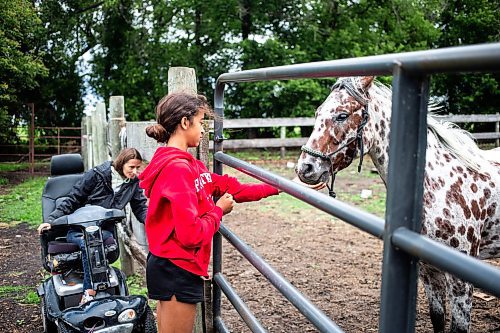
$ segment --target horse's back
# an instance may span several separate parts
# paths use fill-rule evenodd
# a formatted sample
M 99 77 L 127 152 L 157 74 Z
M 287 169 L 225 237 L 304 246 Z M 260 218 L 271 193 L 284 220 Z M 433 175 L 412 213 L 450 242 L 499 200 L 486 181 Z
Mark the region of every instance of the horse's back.
M 495 256 L 500 244 L 498 239 L 500 224 L 500 213 L 496 206 L 500 199 L 500 168 L 496 161 L 500 156 L 500 149 L 493 149 L 473 157 L 478 169 L 469 167 L 471 165 L 441 145 L 439 139 L 435 136 L 429 134 L 426 160 L 426 175 L 424 179 L 424 194 L 423 199 L 424 207 L 424 227 L 422 232 L 437 241 L 474 256 L 487 257 Z
M 488 150 L 482 150 L 483 154 L 488 161 L 492 163 L 495 167 L 499 169 L 498 171 L 500 174 L 500 147 L 499 147 Z

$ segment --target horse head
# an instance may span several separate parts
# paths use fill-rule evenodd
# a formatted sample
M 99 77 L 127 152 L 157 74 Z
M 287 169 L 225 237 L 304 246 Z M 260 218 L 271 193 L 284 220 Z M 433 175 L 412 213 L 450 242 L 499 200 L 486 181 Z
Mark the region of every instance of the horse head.
M 369 100 L 368 91 L 375 77 L 359 77 L 341 78 L 336 82 L 327 98 L 317 109 L 315 115 L 315 123 L 312 133 L 307 142 L 302 148 L 302 152 L 297 163 L 296 172 L 302 182 L 309 184 L 315 184 L 321 182 L 327 182 L 330 176 L 350 165 L 359 152 L 360 158 L 371 147 L 365 147 L 370 141 L 363 138 L 363 130 L 368 121 L 368 104 Z

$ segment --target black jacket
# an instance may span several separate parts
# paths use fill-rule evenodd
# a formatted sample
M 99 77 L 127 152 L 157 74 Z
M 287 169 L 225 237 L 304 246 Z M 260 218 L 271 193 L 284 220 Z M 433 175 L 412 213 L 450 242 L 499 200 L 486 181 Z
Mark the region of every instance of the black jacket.
M 73 213 L 77 209 L 86 205 L 97 205 L 106 208 L 124 209 L 127 203 L 130 203 L 133 212 L 139 222 L 144 223 L 146 218 L 147 208 L 147 200 L 139 186 L 138 178 L 131 179 L 128 183 L 123 183 L 119 191 L 115 194 L 111 185 L 111 161 L 108 161 L 86 172 L 81 180 L 75 184 L 73 188 L 68 195 L 68 197 L 58 204 L 56 210 L 49 215 L 48 220 L 51 221 L 59 217 Z

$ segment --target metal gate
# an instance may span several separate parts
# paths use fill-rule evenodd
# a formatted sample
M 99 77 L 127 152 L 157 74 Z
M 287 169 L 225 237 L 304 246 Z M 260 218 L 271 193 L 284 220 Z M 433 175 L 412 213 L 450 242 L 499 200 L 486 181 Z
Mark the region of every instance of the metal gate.
M 29 166 L 29 172 L 31 175 L 38 174 L 46 174 L 49 157 L 65 153 L 81 153 L 81 127 L 50 127 L 36 126 L 35 119 L 35 103 L 29 103 L 25 106 L 29 111 L 29 118 L 22 118 L 18 125 L 7 128 L 0 128 L 3 134 L 8 133 L 15 133 L 18 142 L 15 144 L 4 143 L 0 137 L 0 160 L 2 161 L 20 164 L 22 162 L 26 162 Z M 21 167 L 19 172 L 24 173 L 28 172 Z M 45 163 L 45 168 L 42 167 Z
M 475 285 L 496 296 L 500 297 L 500 270 L 429 239 L 420 234 L 427 128 L 426 124 L 429 76 L 436 73 L 467 72 L 492 72 L 500 70 L 500 43 L 487 44 L 319 62 L 266 68 L 223 74 L 217 80 L 214 104 L 218 117 L 215 122 L 214 143 L 214 172 L 222 175 L 222 163 L 235 168 L 257 179 L 272 185 L 305 202 L 383 240 L 384 244 L 380 317 L 379 332 L 414 332 L 415 326 L 417 283 L 417 267 L 419 258 L 429 263 Z M 288 180 L 223 153 L 223 105 L 225 84 L 232 83 L 352 76 L 393 75 L 393 93 L 391 133 L 390 155 L 387 186 L 386 221 Z M 218 332 L 228 332 L 221 315 L 221 296 L 223 292 L 249 327 L 254 332 L 266 332 L 223 275 L 221 259 L 223 236 L 246 258 L 321 332 L 343 332 L 340 328 L 223 224 L 214 238 L 214 264 L 213 306 L 214 326 Z

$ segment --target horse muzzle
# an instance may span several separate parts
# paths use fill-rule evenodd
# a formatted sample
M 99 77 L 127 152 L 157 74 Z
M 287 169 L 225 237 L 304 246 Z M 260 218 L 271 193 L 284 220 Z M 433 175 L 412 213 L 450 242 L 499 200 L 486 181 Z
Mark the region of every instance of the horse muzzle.
M 329 173 L 328 168 L 324 169 L 323 168 L 317 169 L 313 164 L 304 162 L 302 163 L 299 162 L 296 167 L 295 171 L 300 180 L 305 183 L 310 185 L 314 185 L 322 182 L 326 183 L 329 178 Z

